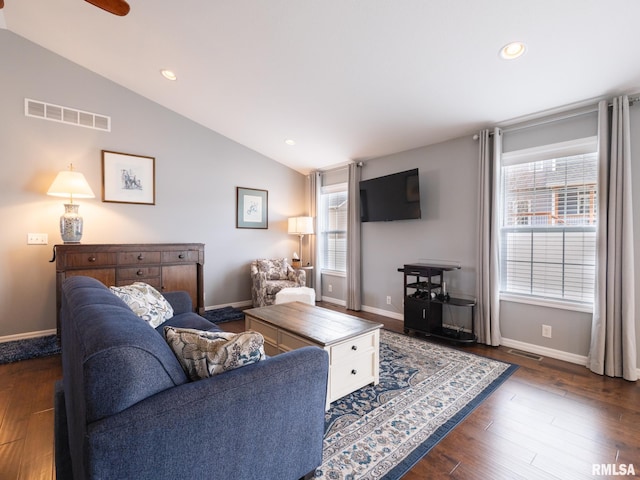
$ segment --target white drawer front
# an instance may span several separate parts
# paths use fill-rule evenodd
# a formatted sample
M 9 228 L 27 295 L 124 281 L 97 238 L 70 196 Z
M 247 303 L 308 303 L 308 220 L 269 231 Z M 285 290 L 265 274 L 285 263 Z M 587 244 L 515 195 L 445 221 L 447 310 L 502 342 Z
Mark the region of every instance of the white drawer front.
M 377 331 L 375 331 L 349 340 L 340 344 L 336 345 L 331 348 L 331 360 L 332 364 L 339 363 L 348 362 L 350 357 L 356 357 L 368 352 L 376 346 L 377 342 Z
M 376 362 L 377 356 L 373 350 L 367 354 L 356 356 L 347 362 L 332 365 L 330 375 L 330 383 L 331 401 L 341 397 L 363 386 L 375 382 L 376 372 Z

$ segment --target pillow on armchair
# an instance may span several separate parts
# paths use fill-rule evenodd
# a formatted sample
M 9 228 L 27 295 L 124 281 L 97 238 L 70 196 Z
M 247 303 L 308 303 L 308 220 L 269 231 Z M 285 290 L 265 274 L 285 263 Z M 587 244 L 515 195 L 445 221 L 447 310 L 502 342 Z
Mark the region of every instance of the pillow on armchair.
M 265 273 L 267 280 L 288 280 L 288 265 L 285 258 L 281 259 L 265 259 L 257 260 L 258 266 L 258 270 Z

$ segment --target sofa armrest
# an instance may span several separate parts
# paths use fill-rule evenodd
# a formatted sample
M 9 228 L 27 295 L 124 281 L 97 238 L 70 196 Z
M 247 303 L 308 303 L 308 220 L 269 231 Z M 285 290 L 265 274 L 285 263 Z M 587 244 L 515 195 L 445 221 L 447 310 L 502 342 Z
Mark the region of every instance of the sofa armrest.
M 86 461 L 88 478 L 125 478 L 148 479 L 200 478 L 219 479 L 240 478 L 248 480 L 293 479 L 302 477 L 320 465 L 322 460 L 325 400 L 327 391 L 328 354 L 318 347 L 304 347 L 210 378 L 181 385 L 159 393 L 114 416 L 103 419 L 89 426 L 87 439 L 88 453 Z
M 173 291 L 171 292 L 165 292 L 162 294 L 165 298 L 171 305 L 174 311 L 174 316 L 179 314 L 193 311 L 193 306 L 191 298 L 187 291 Z
M 54 438 L 55 460 L 56 480 L 73 480 L 73 476 L 70 450 L 65 397 L 62 380 L 55 382 L 54 393 Z

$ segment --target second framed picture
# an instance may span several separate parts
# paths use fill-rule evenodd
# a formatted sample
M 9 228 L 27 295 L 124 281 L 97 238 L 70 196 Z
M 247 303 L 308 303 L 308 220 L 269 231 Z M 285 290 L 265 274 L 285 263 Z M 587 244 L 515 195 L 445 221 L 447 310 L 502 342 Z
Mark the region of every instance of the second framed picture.
M 256 189 L 237 187 L 237 201 L 236 224 L 236 228 L 268 229 L 268 191 Z
M 138 204 L 155 205 L 155 158 L 102 150 L 103 202 L 127 203 Z

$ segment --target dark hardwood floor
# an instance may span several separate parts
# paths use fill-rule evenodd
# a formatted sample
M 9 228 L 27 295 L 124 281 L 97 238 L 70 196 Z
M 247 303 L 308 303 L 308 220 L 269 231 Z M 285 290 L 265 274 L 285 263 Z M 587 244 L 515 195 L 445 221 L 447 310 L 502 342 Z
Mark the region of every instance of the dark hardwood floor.
M 632 464 L 637 477 L 640 477 L 640 385 L 619 379 L 613 379 L 592 374 L 585 367 L 547 358 L 538 361 L 510 354 L 507 348 L 473 345 L 464 349 L 475 353 L 520 365 L 519 369 L 496 391 L 421 460 L 404 476 L 404 480 L 461 479 L 495 480 L 534 479 L 565 480 L 574 479 L 621 478 L 618 476 L 592 474 L 605 468 L 629 469 Z M 62 376 L 59 356 L 0 365 L 0 480 L 22 479 L 26 480 L 55 478 L 53 447 L 53 383 Z M 346 312 L 383 323 L 387 329 L 402 332 L 402 321 L 363 312 Z M 244 321 L 222 323 L 224 330 L 236 332 L 244 330 Z M 345 312 L 344 308 L 321 303 L 323 307 Z

